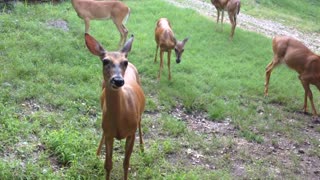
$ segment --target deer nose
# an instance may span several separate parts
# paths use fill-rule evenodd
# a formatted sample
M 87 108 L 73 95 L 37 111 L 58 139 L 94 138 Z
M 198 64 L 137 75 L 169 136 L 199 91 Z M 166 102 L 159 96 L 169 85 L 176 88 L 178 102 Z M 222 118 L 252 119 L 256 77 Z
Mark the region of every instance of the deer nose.
M 180 59 L 176 59 L 176 63 L 178 64 L 182 61 Z
M 117 77 L 113 77 L 111 80 L 111 84 L 117 86 L 115 87 L 120 87 L 124 85 L 124 79 L 122 77 L 116 76 Z

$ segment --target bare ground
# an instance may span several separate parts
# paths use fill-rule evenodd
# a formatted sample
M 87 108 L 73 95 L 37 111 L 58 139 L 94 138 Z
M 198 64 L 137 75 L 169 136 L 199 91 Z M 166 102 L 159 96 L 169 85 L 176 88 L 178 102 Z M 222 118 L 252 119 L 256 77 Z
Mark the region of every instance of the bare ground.
M 209 170 L 220 170 L 229 167 L 233 178 L 245 179 L 255 177 L 261 177 L 265 174 L 265 177 L 280 179 L 286 178 L 309 179 L 319 179 L 320 173 L 320 157 L 313 154 L 314 149 L 318 149 L 312 141 L 320 141 L 320 134 L 315 130 L 315 126 L 312 122 L 307 120 L 306 115 L 299 112 L 293 112 L 296 119 L 289 117 L 283 121 L 294 126 L 296 122 L 302 119 L 306 120 L 301 128 L 296 127 L 301 133 L 304 138 L 301 142 L 280 133 L 268 133 L 262 134 L 264 141 L 260 143 L 249 141 L 239 135 L 239 129 L 234 126 L 228 118 L 220 122 L 210 120 L 204 112 L 196 112 L 188 113 L 181 103 L 177 102 L 177 106 L 171 109 L 168 113 L 177 119 L 186 123 L 189 130 L 203 137 L 209 149 L 199 149 L 189 145 L 183 145 L 182 153 L 171 154 L 168 158 L 174 164 L 181 162 L 187 167 L 193 166 L 205 168 Z M 149 118 L 154 120 L 153 130 L 145 137 L 147 145 L 150 139 L 156 138 L 165 139 L 166 135 L 158 127 L 157 122 L 161 117 L 160 113 L 146 113 L 145 117 Z M 214 146 L 211 151 L 210 141 L 216 141 L 216 138 L 221 144 L 218 148 Z

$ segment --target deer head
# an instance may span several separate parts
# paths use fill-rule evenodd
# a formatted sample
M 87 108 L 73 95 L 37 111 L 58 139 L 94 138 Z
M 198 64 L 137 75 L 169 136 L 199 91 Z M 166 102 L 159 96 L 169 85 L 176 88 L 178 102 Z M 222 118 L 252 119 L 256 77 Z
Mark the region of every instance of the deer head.
M 176 63 L 180 64 L 179 63 L 181 62 L 181 58 L 182 54 L 184 51 L 184 47 L 189 38 L 186 38 L 182 41 L 180 41 L 176 40 L 176 44 L 174 49 L 175 51 L 176 59 Z
M 100 57 L 102 63 L 103 71 L 103 75 L 105 83 L 106 88 L 113 90 L 117 90 L 124 85 L 125 81 L 124 80 L 124 74 L 128 65 L 128 61 L 127 56 L 130 51 L 131 51 L 132 43 L 134 39 L 134 35 L 131 35 L 130 39 L 126 42 L 123 48 L 119 51 L 112 52 L 108 52 L 104 49 L 100 43 L 87 33 L 85 33 L 85 39 L 86 45 L 89 50 L 92 54 Z

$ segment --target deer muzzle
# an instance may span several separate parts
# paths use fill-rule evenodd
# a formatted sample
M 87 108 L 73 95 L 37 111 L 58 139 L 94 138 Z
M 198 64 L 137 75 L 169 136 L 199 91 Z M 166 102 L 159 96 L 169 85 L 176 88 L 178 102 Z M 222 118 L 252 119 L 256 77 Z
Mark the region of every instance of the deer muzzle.
M 111 84 L 113 88 L 119 88 L 123 86 L 124 84 L 124 79 L 120 76 L 115 76 L 111 78 L 110 83 Z

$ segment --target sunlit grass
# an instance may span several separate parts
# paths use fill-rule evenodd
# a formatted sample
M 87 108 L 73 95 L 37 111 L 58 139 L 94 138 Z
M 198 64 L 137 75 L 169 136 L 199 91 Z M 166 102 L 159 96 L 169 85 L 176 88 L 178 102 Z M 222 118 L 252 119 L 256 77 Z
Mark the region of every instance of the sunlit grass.
M 320 12 L 320 1 L 316 0 L 301 0 L 297 1 L 285 0 L 277 1 L 279 0 L 242 0 L 242 8 L 244 13 L 250 14 L 259 17 L 267 19 L 272 19 L 281 23 L 296 27 L 303 30 L 311 32 L 320 32 L 319 26 L 315 26 L 315 22 L 318 25 L 320 16 L 318 12 Z

